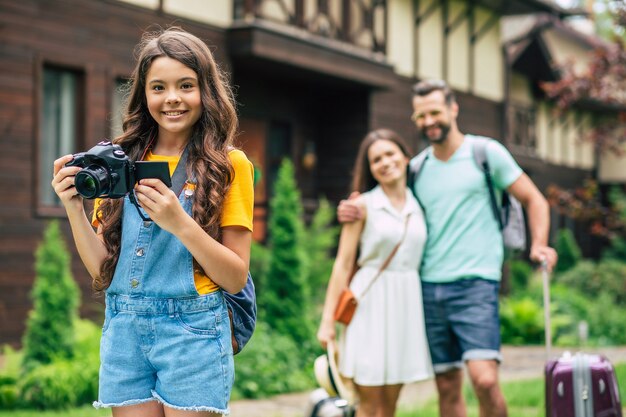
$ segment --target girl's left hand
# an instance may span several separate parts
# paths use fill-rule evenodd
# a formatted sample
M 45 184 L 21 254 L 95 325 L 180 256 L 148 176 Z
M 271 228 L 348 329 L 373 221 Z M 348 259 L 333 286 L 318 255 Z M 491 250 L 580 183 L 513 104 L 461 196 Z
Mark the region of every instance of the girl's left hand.
M 135 187 L 135 193 L 137 200 L 141 206 L 155 223 L 165 230 L 174 233 L 175 227 L 181 224 L 182 217 L 187 215 L 174 192 L 170 189 L 159 179 L 142 179 Z

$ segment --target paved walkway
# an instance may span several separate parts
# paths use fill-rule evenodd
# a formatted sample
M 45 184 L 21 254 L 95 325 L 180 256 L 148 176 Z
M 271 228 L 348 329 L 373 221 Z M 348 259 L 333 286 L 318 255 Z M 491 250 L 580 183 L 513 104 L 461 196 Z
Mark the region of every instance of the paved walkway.
M 268 399 L 258 400 L 244 400 L 231 402 L 231 417 L 303 417 L 304 408 L 308 400 L 309 392 L 279 395 Z M 506 381 L 542 377 L 545 358 L 545 350 L 541 347 L 507 347 L 502 350 L 504 359 L 500 372 L 501 380 Z M 433 398 L 436 394 L 434 382 L 431 380 L 408 385 L 403 390 L 399 402 L 400 407 L 410 407 Z M 615 348 L 603 348 L 588 350 L 597 353 L 605 354 L 614 363 L 626 362 L 626 347 L 617 347 Z M 553 349 L 552 356 L 560 355 L 565 349 Z

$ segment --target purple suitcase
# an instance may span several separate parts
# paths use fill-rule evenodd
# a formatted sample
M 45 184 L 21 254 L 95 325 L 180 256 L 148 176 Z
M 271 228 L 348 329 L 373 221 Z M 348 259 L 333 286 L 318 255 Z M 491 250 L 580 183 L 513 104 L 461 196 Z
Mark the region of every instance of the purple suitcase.
M 605 356 L 580 353 L 573 355 L 567 353 L 558 359 L 548 361 L 545 368 L 546 412 L 546 417 L 622 417 L 618 386 L 613 367 Z
M 605 356 L 580 353 L 573 355 L 567 352 L 558 359 L 550 359 L 551 343 L 549 297 L 549 278 L 547 269 L 543 268 L 544 307 L 545 317 L 545 332 L 547 360 L 545 368 L 545 395 L 546 417 L 622 417 L 622 412 L 618 386 L 613 366 Z

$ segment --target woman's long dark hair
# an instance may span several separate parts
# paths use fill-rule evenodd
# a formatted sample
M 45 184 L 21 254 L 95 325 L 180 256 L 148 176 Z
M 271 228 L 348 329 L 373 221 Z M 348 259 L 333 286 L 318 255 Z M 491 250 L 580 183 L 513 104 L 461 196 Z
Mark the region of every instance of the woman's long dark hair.
M 368 133 L 361 142 L 357 155 L 354 166 L 353 174 L 352 191 L 357 191 L 361 193 L 365 192 L 375 187 L 378 183 L 372 174 L 370 169 L 370 165 L 368 157 L 368 152 L 373 143 L 379 140 L 387 140 L 396 144 L 407 158 L 411 159 L 411 151 L 409 146 L 405 140 L 395 132 L 389 129 L 378 129 Z
M 225 76 L 220 70 L 206 44 L 195 36 L 178 28 L 171 28 L 154 33 L 146 33 L 138 47 L 138 59 L 131 78 L 127 108 L 123 123 L 123 133 L 112 142 L 120 144 L 132 161 L 140 159 L 152 140 L 158 136 L 158 126 L 148 111 L 145 92 L 146 75 L 155 58 L 167 57 L 177 60 L 197 73 L 201 95 L 202 111 L 199 121 L 194 125 L 188 145 L 188 178 L 193 174 L 197 180 L 192 213 L 194 220 L 212 237 L 219 240 L 221 210 L 225 196 L 234 175 L 228 152 L 232 145 L 238 122 L 233 95 Z M 100 293 L 110 285 L 119 257 L 121 242 L 122 200 L 104 199 L 97 214 L 100 222 L 107 255 L 101 267 L 100 276 L 93 280 L 93 289 Z

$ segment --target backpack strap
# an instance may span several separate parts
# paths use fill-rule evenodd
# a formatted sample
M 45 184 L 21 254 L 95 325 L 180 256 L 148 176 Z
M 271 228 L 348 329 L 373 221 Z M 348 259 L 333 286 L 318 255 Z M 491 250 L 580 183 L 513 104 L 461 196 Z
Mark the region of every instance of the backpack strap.
M 425 213 L 424 207 L 422 203 L 417 194 L 416 188 L 417 182 L 421 173 L 424 164 L 429 157 L 430 153 L 431 145 L 418 154 L 415 158 L 411 160 L 409 167 L 408 180 L 408 184 L 411 191 L 421 207 Z
M 495 193 L 495 189 L 487 157 L 486 149 L 490 139 L 478 137 L 475 137 L 472 146 L 472 150 L 474 161 L 483 172 L 489 193 L 492 210 L 494 216 L 498 224 L 500 230 L 503 230 L 505 225 L 501 216 L 499 207 Z

